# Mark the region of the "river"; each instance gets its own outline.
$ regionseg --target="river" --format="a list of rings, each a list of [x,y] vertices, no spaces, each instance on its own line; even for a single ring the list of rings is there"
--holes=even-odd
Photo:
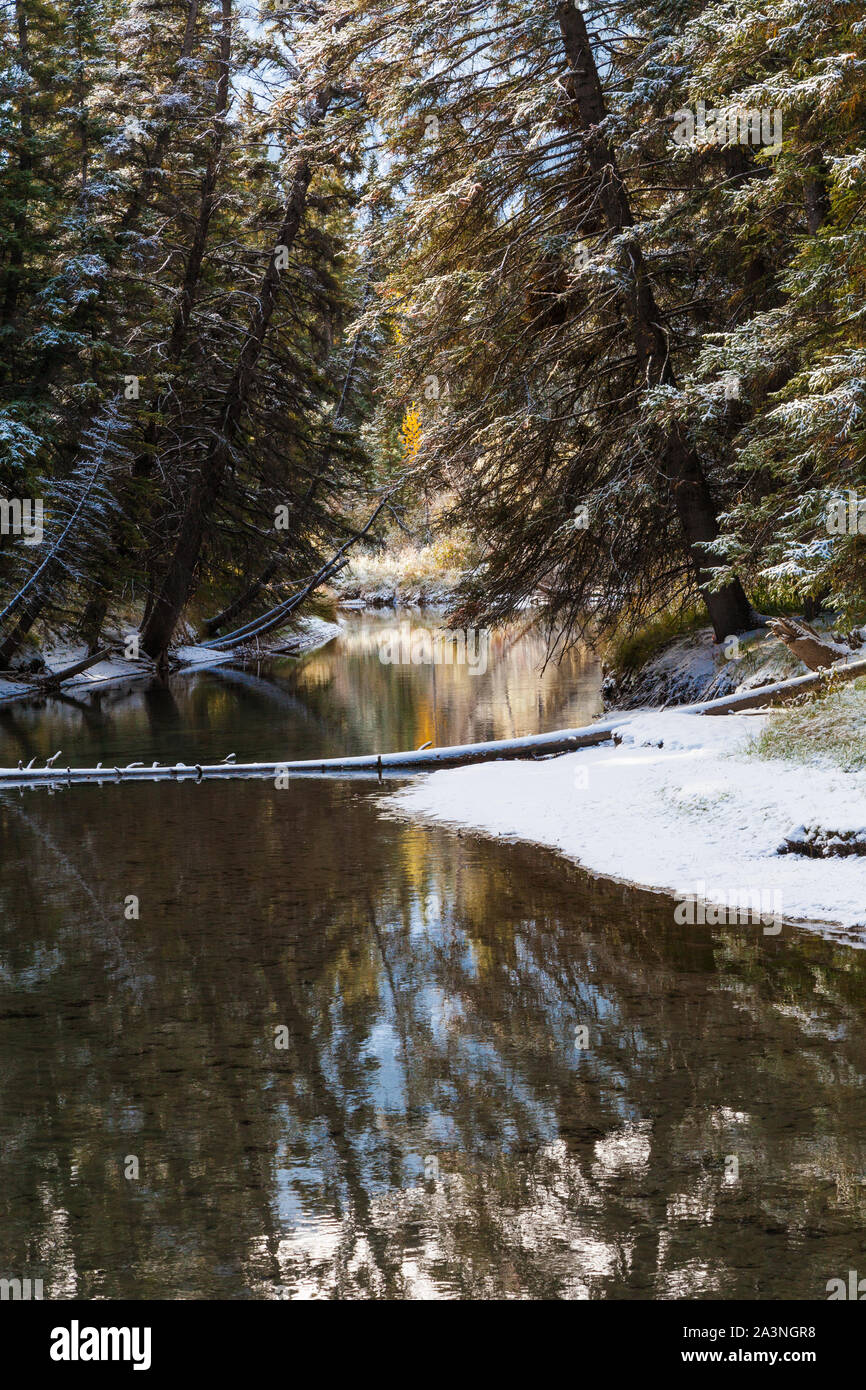
[[[677,926],[667,898],[593,877],[551,852],[394,818],[376,782],[299,780],[278,791],[271,782],[114,784],[0,793],[2,861],[0,939],[0,1277],[42,1278],[45,1298],[824,1298],[827,1280],[866,1266],[866,953],[793,927],[772,938],[751,927]],[[522,734],[591,722],[600,710],[598,665],[579,652],[540,673],[545,644],[532,629],[492,642],[488,670],[382,664],[377,639],[395,615],[346,614],[342,636],[317,653],[252,672],[208,671],[173,678],[169,689],[129,684],[0,711],[0,763],[63,752],[64,764],[274,759],[380,751]]]

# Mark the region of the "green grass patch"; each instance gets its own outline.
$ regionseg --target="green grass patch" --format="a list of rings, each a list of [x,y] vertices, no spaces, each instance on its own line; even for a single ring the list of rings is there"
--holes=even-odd
[[[625,672],[638,670],[651,660],[670,642],[710,626],[708,614],[702,603],[684,606],[677,605],[663,611],[655,618],[637,630],[629,626],[627,618],[614,630],[606,646],[605,658],[615,671]],[[750,589],[750,599],[756,612],[768,617],[803,614],[802,599],[796,600],[783,594],[776,588],[758,585]],[[744,645],[743,650],[762,645],[760,637]]]
[[[756,740],[755,751],[760,758],[783,759],[800,762],[820,758],[850,771],[866,769],[866,679],[862,678],[817,697],[803,697],[803,702],[790,705],[771,715],[767,727]],[[804,796],[808,800],[808,788],[804,786]]]
[[[632,671],[641,668],[671,641],[709,625],[709,619],[702,605],[684,609],[680,608],[665,611],[637,631],[630,629],[614,632],[606,649],[605,657],[616,671]]]

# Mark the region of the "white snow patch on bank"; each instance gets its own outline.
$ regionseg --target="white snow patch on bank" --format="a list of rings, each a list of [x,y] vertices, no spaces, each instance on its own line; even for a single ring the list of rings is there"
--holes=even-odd
[[[221,651],[195,645],[186,645],[172,649],[171,655],[184,665],[189,666],[211,666],[221,664],[232,659],[233,653],[229,651]]]
[[[290,655],[306,655],[323,647],[341,635],[342,627],[337,623],[311,615],[297,620],[293,628],[281,639],[275,641],[273,649],[276,653],[286,653]]]
[[[61,688],[65,692],[82,692],[90,688],[135,679],[152,679],[154,672],[149,664],[124,659],[118,656],[109,656],[75,676],[64,681]],[[273,646],[262,646],[261,657],[284,655],[306,655],[326,645],[341,633],[340,625],[315,617],[301,618],[290,631]],[[224,650],[188,643],[171,649],[170,656],[176,664],[175,674],[181,675],[238,660],[239,652],[233,649]],[[86,645],[59,641],[45,651],[46,668],[38,674],[40,678],[62,670],[83,659],[88,654]],[[31,698],[44,692],[37,678],[22,677],[20,681],[0,680],[0,703]]]
[[[589,870],[676,895],[695,894],[712,903],[723,903],[744,892],[778,893],[783,918],[866,929],[866,859],[859,857],[816,859],[774,853],[786,832],[805,822],[840,829],[866,826],[866,774],[844,772],[825,765],[762,760],[747,755],[747,747],[771,715],[703,717],[672,712],[626,714],[617,729],[622,744],[596,747],[539,762],[506,761],[437,772],[402,788],[383,803],[393,812],[446,822],[501,836],[514,837],[558,849]],[[866,930],[856,933],[866,943]]]

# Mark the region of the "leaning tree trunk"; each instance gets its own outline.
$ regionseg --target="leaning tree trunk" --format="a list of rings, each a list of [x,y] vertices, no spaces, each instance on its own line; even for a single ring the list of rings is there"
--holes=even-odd
[[[203,626],[207,637],[212,638],[223,628],[240,616],[251,606],[279,571],[289,548],[290,533],[287,529],[282,533],[278,550],[260,573],[236,598],[217,614],[206,620]],[[296,525],[304,520],[314,500],[318,487],[331,459],[333,432],[343,421],[345,404],[351,388],[361,335],[356,333],[339,400],[328,436],[322,451],[316,471],[301,502],[295,521]],[[362,304],[362,312],[366,306],[369,293],[369,274]]]
[[[163,660],[180,615],[191,593],[206,526],[221,489],[238,429],[252,391],[256,370],[277,300],[280,274],[276,256],[272,254],[262,280],[256,307],[248,334],[226,393],[225,402],[215,440],[203,458],[185,506],[175,547],[148,617],[142,628],[142,648],[152,659]],[[303,220],[311,172],[307,157],[301,153],[296,163],[277,244],[291,250]]]
[[[0,643],[0,666],[5,667],[13,658],[27,638],[42,608],[42,604],[33,603],[25,610],[10,633]]]
[[[109,270],[126,245],[125,236],[133,227],[142,211],[147,205],[169,144],[173,122],[170,118],[159,128],[145,168],[122,215],[114,228],[105,256]],[[52,585],[44,581],[39,589],[30,592],[26,606],[20,612],[15,626],[0,641],[0,664],[8,663],[26,639],[35,623],[49,603],[53,584],[62,571],[53,563],[47,570],[42,565],[43,581],[52,580]],[[200,0],[189,0],[178,64],[179,72],[192,53]],[[73,325],[78,327],[78,319],[90,312],[93,301],[87,299],[73,315]],[[47,353],[36,375],[38,382],[46,374],[52,355]],[[10,288],[8,278],[4,300],[4,315],[8,305]],[[26,43],[26,24],[22,36],[22,43]],[[95,427],[98,419],[94,415],[90,427]],[[24,23],[23,9],[19,9],[22,24]]]
[[[756,618],[737,578],[714,593],[708,588],[709,570],[715,560],[706,546],[718,536],[717,512],[700,458],[678,423],[666,426],[661,443],[661,463],[691,561],[695,564],[698,585],[718,640],[753,626]],[[628,194],[614,155],[600,128],[606,114],[604,97],[583,14],[573,4],[560,0],[556,10],[569,70],[566,88],[574,118],[584,135],[584,154],[599,183],[599,201],[608,230],[618,235],[634,225]],[[636,237],[621,239],[620,261],[628,286],[626,308],[638,364],[647,387],[677,386],[666,337],[640,246]]]

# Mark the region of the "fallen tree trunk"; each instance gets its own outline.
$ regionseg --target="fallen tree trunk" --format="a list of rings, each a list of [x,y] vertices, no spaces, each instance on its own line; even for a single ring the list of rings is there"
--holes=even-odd
[[[84,768],[0,769],[0,786],[24,786],[42,783],[98,782],[132,780],[189,780],[196,781],[232,778],[252,778],[267,779],[308,775],[369,776],[404,775],[421,771],[430,771],[504,759],[523,759],[557,755],[612,740],[614,727],[625,722],[620,715],[598,725],[508,740],[392,753],[326,759],[239,764],[229,761],[209,765],[179,763],[167,766],[131,764],[124,768]]]
[[[38,689],[45,690],[55,688],[66,681],[82,673],[111,655],[111,649],[106,647],[90,654],[75,663],[56,672],[49,672],[46,676],[38,678]]]
[[[326,583],[348,564],[348,560],[343,560],[338,563],[325,566],[302,590],[285,600],[274,609],[263,615],[260,622],[252,623],[225,636],[200,644],[205,647],[216,651],[229,650],[258,642],[259,638],[274,630],[287,625],[292,614],[316,589]]]
[[[334,555],[312,578],[304,588],[245,626],[223,636],[201,643],[205,647],[218,650],[243,644],[286,624],[292,612],[319,587],[331,578],[349,562],[343,558],[348,549],[367,535],[397,486],[389,489],[362,529],[347,539]]]
[[[837,642],[819,632],[807,622],[782,617],[769,620],[768,629],[783,642],[789,649],[813,671],[830,667],[841,660],[848,659],[854,655],[854,649],[849,644]]]
[[[770,707],[796,698],[802,694],[828,687],[829,682],[846,682],[866,675],[866,659],[852,662],[840,663],[828,669],[764,686],[748,691],[680,708],[678,712],[705,715],[720,715]]]
[[[654,713],[651,710],[616,714],[596,725],[499,741],[349,757],[239,764],[228,759],[218,764],[131,765],[124,767],[16,769],[0,767],[0,786],[23,786],[50,783],[96,782],[134,780],[201,780],[309,776],[403,776],[493,761],[544,758],[620,740],[618,735],[638,713]],[[810,674],[735,695],[688,706],[674,707],[672,712],[702,716],[740,713],[771,706],[838,681],[847,681],[866,675],[866,659],[832,668],[832,672]]]

